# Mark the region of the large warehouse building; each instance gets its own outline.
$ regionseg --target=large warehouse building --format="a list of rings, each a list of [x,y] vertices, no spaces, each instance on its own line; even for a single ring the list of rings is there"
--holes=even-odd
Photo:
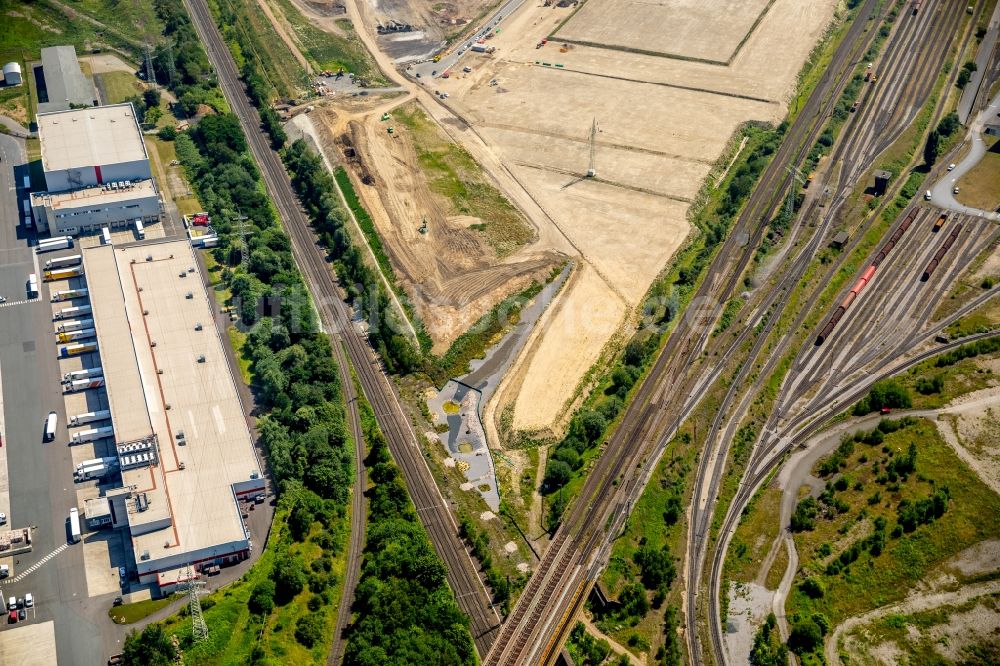
[[[157,584],[165,593],[187,578],[189,564],[195,571],[206,566],[236,562],[249,556],[251,540],[238,502],[264,493],[264,481],[237,391],[189,241],[183,240],[121,247],[106,245],[83,250],[83,258],[124,488],[107,492],[112,525],[129,529],[140,582]]]
[[[147,222],[158,220],[162,209],[159,195],[154,183],[143,137],[131,103],[38,114],[37,123],[47,192],[32,193],[32,211],[36,228],[57,235],[96,231],[105,226],[123,227],[137,219]]]

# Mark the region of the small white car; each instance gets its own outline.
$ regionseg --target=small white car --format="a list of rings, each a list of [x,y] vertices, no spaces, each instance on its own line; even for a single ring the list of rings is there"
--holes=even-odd
[[[953,194],[958,194],[959,192],[959,186],[958,188],[957,186],[953,188]]]
[[[9,566],[5,564],[0,564],[0,579],[5,578],[9,576]]]
[[[929,201],[932,199],[932,195],[930,190],[926,191],[924,196],[925,200]]]
[[[953,163],[948,165],[947,169],[949,172],[955,169],[956,168],[956,164]]]
[[[30,593],[26,593],[24,599],[24,606],[27,608],[33,607],[34,604],[33,599],[33,595]]]
[[[1,512],[0,513],[0,525],[3,525],[7,523],[7,518],[5,513]]]

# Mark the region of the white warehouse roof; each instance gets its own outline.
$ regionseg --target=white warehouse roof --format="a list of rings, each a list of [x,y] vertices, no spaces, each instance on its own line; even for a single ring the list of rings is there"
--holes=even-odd
[[[37,121],[44,170],[48,172],[131,162],[148,159],[141,132],[131,103],[38,114]]]

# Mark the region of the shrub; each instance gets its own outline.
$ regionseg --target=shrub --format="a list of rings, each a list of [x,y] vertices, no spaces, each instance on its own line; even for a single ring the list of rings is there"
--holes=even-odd
[[[808,577],[799,584],[800,590],[807,596],[812,599],[822,598],[825,591],[821,581],[814,577]]]
[[[294,635],[297,641],[307,648],[311,648],[322,639],[325,619],[324,614],[312,613],[297,619]]]
[[[802,655],[811,652],[821,643],[823,635],[821,627],[812,619],[805,619],[795,623],[791,629],[788,641],[788,646],[792,651],[798,655]]]
[[[266,616],[270,614],[274,607],[275,583],[269,579],[260,582],[254,588],[248,601],[248,607],[251,612],[258,615]]]

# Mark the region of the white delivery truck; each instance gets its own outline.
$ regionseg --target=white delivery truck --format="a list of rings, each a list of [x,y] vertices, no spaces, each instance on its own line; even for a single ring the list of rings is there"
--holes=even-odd
[[[74,380],[63,385],[63,390],[64,394],[73,393],[102,387],[106,384],[103,376]]]
[[[27,294],[29,298],[38,298],[38,282],[36,273],[31,273],[28,278],[27,285]]]
[[[44,425],[44,434],[43,438],[46,442],[54,440],[55,432],[57,424],[57,412],[51,411],[46,418]]]
[[[69,515],[70,541],[73,543],[78,543],[81,539],[81,529],[78,509],[74,506],[70,511]]]
[[[145,239],[144,225],[141,219],[136,219],[134,223],[135,225],[135,229],[138,239]]]
[[[102,230],[102,243],[106,245],[110,245],[112,241],[109,227],[103,227]]]
[[[70,300],[78,298],[86,298],[89,294],[89,290],[86,288],[75,288],[77,289],[72,289],[57,291],[52,294],[52,301],[57,302]]]

